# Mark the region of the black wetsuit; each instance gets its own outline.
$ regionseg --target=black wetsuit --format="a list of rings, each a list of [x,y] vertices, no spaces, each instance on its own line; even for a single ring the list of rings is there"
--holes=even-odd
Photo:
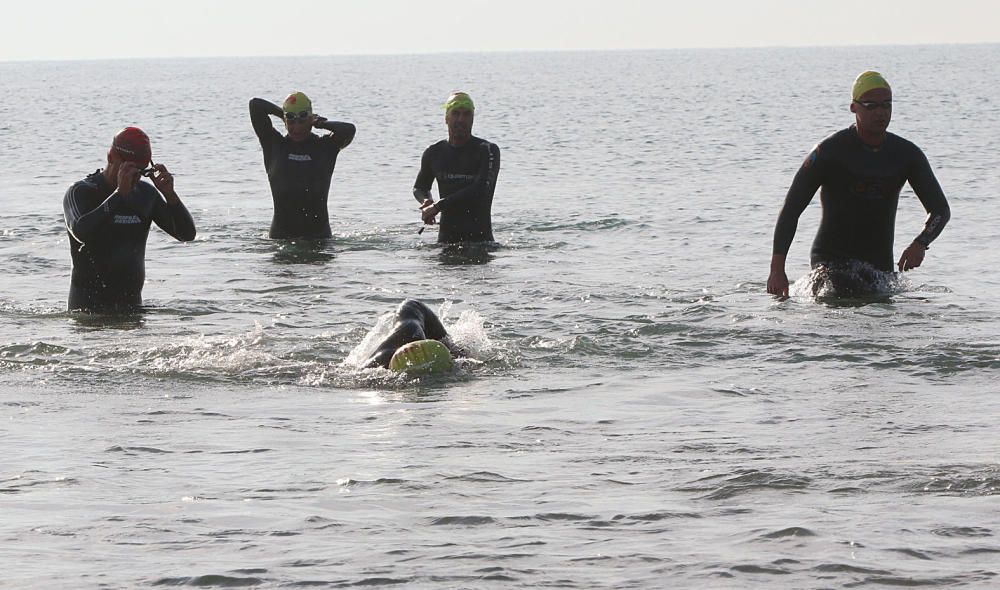
[[[427,148],[422,156],[421,167],[414,185],[414,195],[421,203],[425,196],[429,197],[433,181],[437,180],[439,196],[437,207],[441,213],[438,241],[448,243],[493,241],[491,209],[500,163],[500,150],[496,145],[476,137],[472,137],[463,146],[456,147],[443,140]]]
[[[120,195],[99,170],[72,186],[64,196],[64,214],[69,237],[73,267],[68,306],[69,310],[106,311],[130,311],[142,305],[141,294],[145,277],[144,260],[146,243],[151,223],[155,222],[163,230],[181,242],[195,239],[196,230],[192,218],[183,203],[168,204],[154,186],[141,180],[134,189],[128,196]]]
[[[252,125],[261,145],[274,205],[274,212],[269,234],[271,238],[283,239],[294,238],[318,239],[332,237],[327,204],[331,181],[339,152],[353,141],[357,129],[350,123],[328,121],[318,124],[318,128],[328,129],[334,133],[320,137],[311,133],[304,141],[296,142],[280,134],[272,125],[270,115],[282,116],[282,109],[263,99],[253,98],[249,105]]]
[[[796,175],[789,190],[775,228],[773,254],[787,255],[799,217],[821,186],[822,219],[811,250],[811,264],[813,268],[829,263],[856,260],[865,261],[881,271],[893,271],[893,245],[898,198],[904,183],[908,182],[928,213],[924,229],[914,240],[927,246],[938,236],[950,218],[950,209],[942,190],[921,150],[911,142],[889,132],[878,149],[863,144],[853,125],[825,139],[810,153]]]
[[[441,341],[451,349],[447,332],[437,316],[422,302],[412,299],[407,299],[398,308],[396,314],[396,322],[392,333],[383,341],[365,364],[367,368],[377,367],[388,368],[391,359],[396,350],[406,344],[420,340],[432,339]]]

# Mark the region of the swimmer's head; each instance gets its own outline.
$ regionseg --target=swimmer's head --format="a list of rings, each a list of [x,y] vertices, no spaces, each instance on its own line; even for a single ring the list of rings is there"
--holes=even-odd
[[[109,151],[109,159],[113,156],[118,160],[133,162],[139,168],[146,168],[151,160],[151,147],[150,140],[146,133],[137,127],[126,127],[117,133],[114,137],[112,145]]]
[[[290,115],[301,116],[307,116],[312,114],[312,105],[310,100],[304,93],[296,91],[290,94],[283,102],[282,109],[286,116]]]
[[[852,100],[857,101],[866,93],[875,89],[885,89],[891,92],[891,88],[886,80],[880,73],[873,71],[865,71],[857,76],[853,84],[852,91]]]
[[[475,112],[474,102],[466,92],[456,91],[449,95],[442,107],[445,110],[446,114],[455,109],[460,108]]]
[[[453,92],[442,106],[445,110],[445,120],[448,128],[449,138],[449,143],[455,146],[462,146],[470,139],[474,120],[475,107],[471,98],[466,92]]]
[[[445,372],[451,369],[453,365],[453,361],[450,351],[440,341],[427,339],[409,343],[399,348],[392,357],[389,363],[390,370],[412,374],[428,374]]]

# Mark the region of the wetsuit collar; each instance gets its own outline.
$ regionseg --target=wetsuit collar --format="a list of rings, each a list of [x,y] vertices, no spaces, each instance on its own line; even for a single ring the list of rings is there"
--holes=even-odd
[[[865,148],[871,151],[879,151],[884,144],[888,134],[887,132],[883,134],[880,140],[877,144],[873,144],[866,142],[862,135],[860,130],[857,126],[857,124],[852,124],[851,127],[855,136]]]

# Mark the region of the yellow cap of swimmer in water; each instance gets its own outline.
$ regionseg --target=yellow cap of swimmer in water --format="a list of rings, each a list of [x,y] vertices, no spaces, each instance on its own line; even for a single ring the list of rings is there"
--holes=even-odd
[[[475,108],[472,98],[467,93],[459,91],[457,91],[450,94],[446,101],[442,106],[446,112],[450,112],[453,108],[464,108],[474,112]]]
[[[453,362],[451,354],[447,348],[440,341],[429,339],[409,343],[399,348],[392,357],[389,363],[390,370],[412,374],[423,374],[440,373],[451,369]]]
[[[852,89],[852,100],[858,100],[866,93],[871,90],[884,88],[891,91],[889,84],[880,73],[873,71],[865,71],[859,75],[854,82]]]
[[[312,114],[312,107],[310,99],[303,93],[297,91],[290,94],[283,103],[282,108],[285,113],[297,114],[302,113]]]

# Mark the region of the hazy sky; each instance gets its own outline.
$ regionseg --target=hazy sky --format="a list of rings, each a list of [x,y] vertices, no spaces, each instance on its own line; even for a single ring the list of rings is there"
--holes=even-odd
[[[0,27],[0,61],[12,60],[141,57],[373,54],[530,50],[617,49],[955,43],[1000,42],[1000,1],[996,0],[494,0],[240,0],[166,0],[139,2],[96,0],[41,0],[33,2],[5,2]]]

